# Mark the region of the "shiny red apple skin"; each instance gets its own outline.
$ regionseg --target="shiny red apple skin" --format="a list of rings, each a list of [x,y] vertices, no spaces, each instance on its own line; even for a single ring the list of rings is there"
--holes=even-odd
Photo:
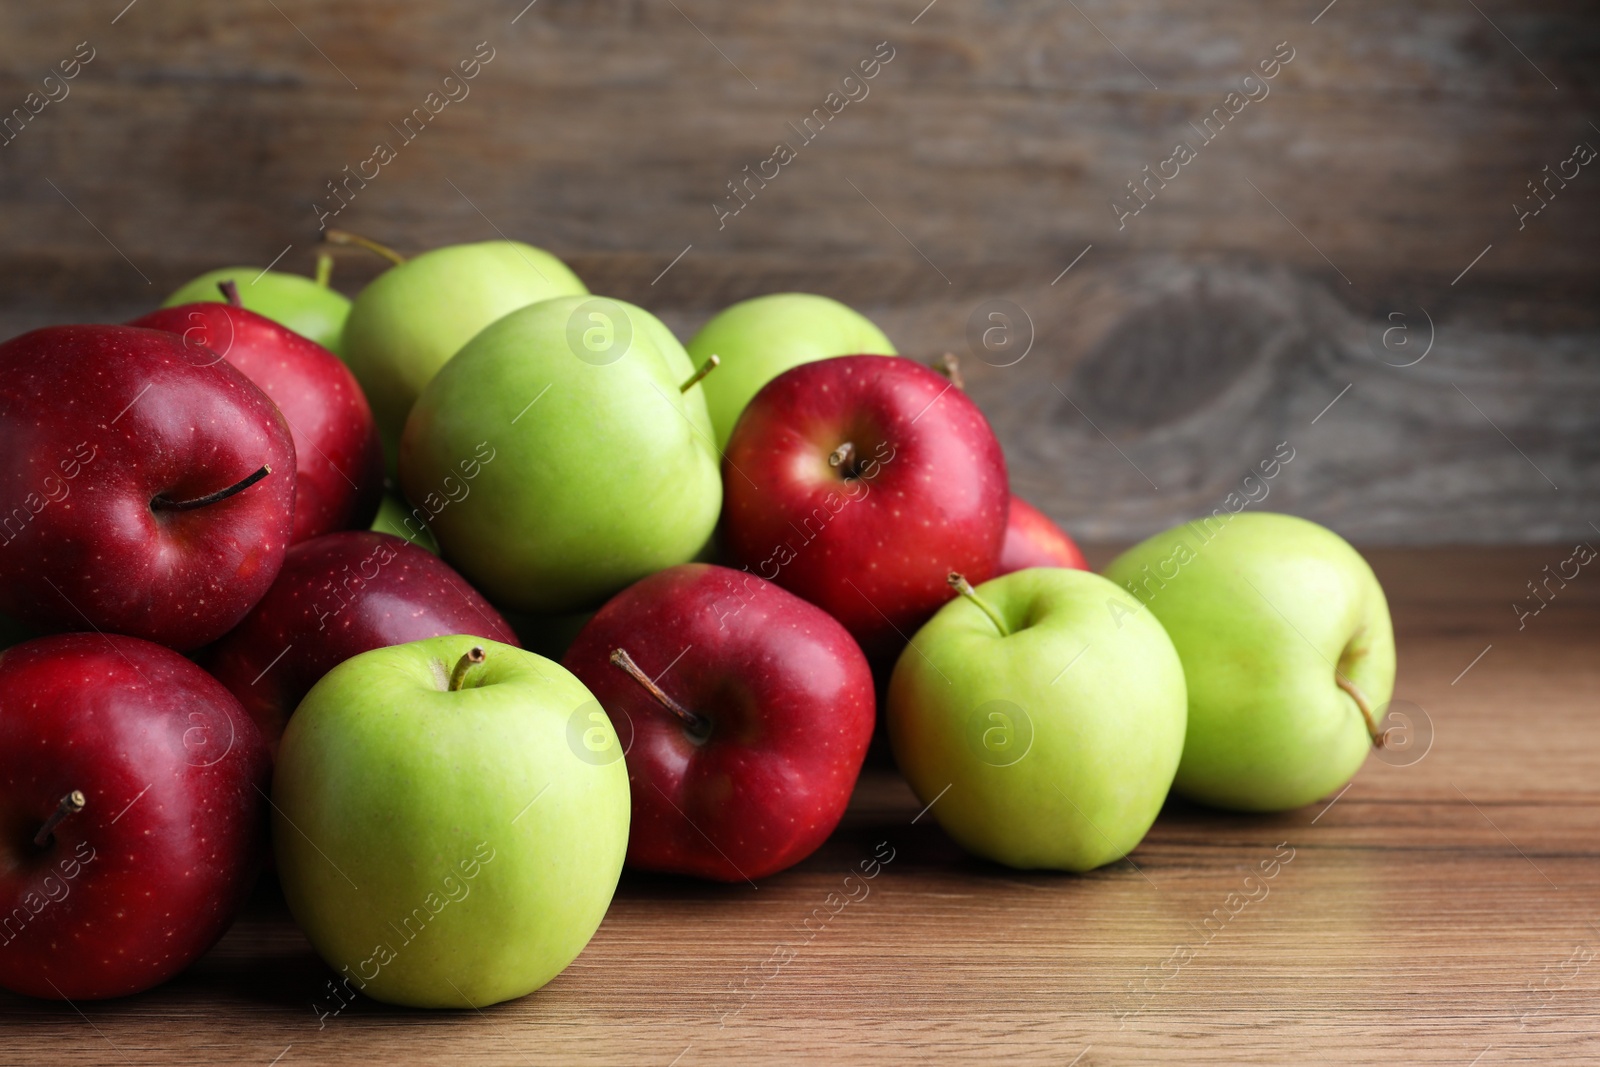
[[[377,510],[383,490],[384,463],[381,443],[371,409],[352,372],[334,353],[272,320],[244,308],[213,301],[161,309],[137,319],[130,325],[169,331],[184,337],[191,346],[208,348],[226,359],[275,401],[290,428],[296,453],[296,483],[292,543],[337,530],[368,528]]]
[[[563,661],[604,707],[625,747],[632,794],[632,818],[626,862],[637,868],[732,882],[760,879],[802,861],[828,837],[845,811],[875,725],[873,681],[865,657],[845,629],[819,608],[748,573],[708,564],[684,564],[659,572],[616,594],[581,631]],[[680,719],[609,659],[621,647],[666,694],[711,723],[704,741],[696,741]]]
[[[44,328],[0,344],[0,611],[44,631],[97,630],[141,637],[182,650],[198,648],[231,629],[268,589],[282,562],[292,528],[295,458],[290,430],[274,403],[236,368],[170,333],[124,326],[84,325]],[[229,498],[187,511],[154,508],[157,496],[188,503],[240,482],[264,465],[273,473]]]
[[[120,635],[68,634],[36,639],[0,654],[0,917],[0,986],[30,996],[77,1001],[129,995],[168,980],[208,950],[223,935],[255,880],[265,842],[270,763],[260,734],[230,694],[191,661],[160,645]],[[32,839],[65,794],[83,792],[86,806],[60,823],[43,849]]]
[[[866,355],[828,359],[795,367],[773,379],[752,399],[736,425],[725,454],[723,535],[726,548],[739,564],[822,607],[846,626],[874,661],[893,656],[936,609],[953,596],[946,577],[955,570],[977,585],[996,574],[1008,514],[1009,488],[1002,450],[986,419],[967,395],[940,374],[909,359]],[[847,479],[828,457],[845,441],[854,445],[858,477]]]
[[[1088,570],[1089,566],[1077,544],[1046,515],[1018,496],[1013,495],[1010,500],[1009,517],[996,576],[1036,567],[1054,567]]]
[[[445,635],[468,634],[520,647],[518,638],[506,620],[449,565],[436,556],[393,535],[363,531],[347,531],[323,535],[291,547],[277,581],[240,625],[209,649],[202,659],[208,669],[238,700],[261,731],[274,755],[285,725],[302,698],[321,677],[344,660],[372,649]]]

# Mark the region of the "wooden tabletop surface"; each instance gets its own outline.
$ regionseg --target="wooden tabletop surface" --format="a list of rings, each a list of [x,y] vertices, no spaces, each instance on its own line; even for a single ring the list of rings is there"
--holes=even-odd
[[[814,858],[753,890],[626,875],[606,920],[581,958],[540,993],[478,1012],[407,1012],[360,1000],[325,1018],[327,975],[269,885],[211,954],[169,985],[122,1001],[67,1006],[0,996],[0,1063],[13,1064],[529,1064],[969,1063],[1068,1064],[1583,1064],[1600,1063],[1600,783],[1600,575],[1583,572],[1521,630],[1512,603],[1529,580],[1571,555],[1571,545],[1545,548],[1370,550],[1391,598],[1401,650],[1397,695],[1419,726],[1416,745],[1387,764],[1373,757],[1344,793],[1297,812],[1261,818],[1217,813],[1172,803],[1131,858],[1086,876],[1015,872],[964,858],[889,768],[868,770],[844,825]],[[843,875],[874,854],[893,857],[851,902],[840,907]],[[1276,859],[1273,877],[1245,884],[1244,877]]]

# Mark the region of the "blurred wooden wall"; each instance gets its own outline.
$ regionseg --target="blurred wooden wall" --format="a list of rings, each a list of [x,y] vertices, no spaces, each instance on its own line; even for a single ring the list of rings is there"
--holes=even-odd
[[[694,0],[342,0],[238,0],[228,6],[173,0],[64,0],[0,8],[0,110],[57,95],[0,145],[0,329],[131,316],[198,271],[238,260],[308,270],[329,183],[388,143],[396,154],[335,219],[407,250],[507,233],[564,255],[594,289],[654,308],[684,337],[721,304],[769,290],[796,288],[829,293],[869,311],[908,353],[957,352],[1009,451],[1015,484],[1085,539],[1131,539],[1221,503],[1250,469],[1286,440],[1295,453],[1262,505],[1307,514],[1367,543],[1600,539],[1600,164],[1565,163],[1581,141],[1600,148],[1600,11],[1589,5],[1478,0],[1141,3],[1128,0],[840,0],[739,4]],[[1185,140],[1197,152],[1138,214],[1120,220],[1110,203]],[[408,143],[396,129],[464,59],[494,56]],[[728,182],[757,169],[781,141],[796,153],[738,214],[718,221]],[[809,144],[794,131],[857,68],[893,54]],[[997,310],[1022,329],[999,353],[971,344]],[[70,82],[42,82],[83,41],[94,56]],[[1519,221],[1546,166],[1577,175],[1545,186],[1547,207]],[[352,292],[376,267],[349,254],[337,277]],[[1265,86],[1243,78],[1288,49],[1294,55]],[[1204,144],[1194,126],[1233,105],[1223,132]]]

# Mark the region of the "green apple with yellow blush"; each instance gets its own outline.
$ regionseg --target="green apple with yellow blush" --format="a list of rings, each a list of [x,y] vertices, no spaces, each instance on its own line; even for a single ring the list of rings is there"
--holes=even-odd
[[[896,762],[921,801],[956,843],[976,855],[1013,867],[1085,871],[1119,860],[1138,845],[1162,808],[1183,748],[1186,723],[1185,684],[1179,657],[1159,623],[1126,592],[1091,572],[1051,567],[1017,571],[973,588],[958,574],[950,580],[959,593],[917,632],[895,665],[887,695],[886,720]]]
[[[1294,809],[1333,794],[1352,778],[1384,736],[1380,723],[1394,687],[1397,650],[1384,591],[1364,557],[1333,531],[1292,515],[1243,511],[1187,524],[1158,534],[1117,557],[1105,575],[1125,588],[1163,625],[1182,658],[1189,696],[1189,727],[1174,789],[1190,800],[1219,808],[1266,812]]]
[[[550,981],[581,952],[607,912],[625,857],[632,803],[621,745],[591,692],[561,665],[520,649],[467,636],[447,636],[370,651],[341,663],[315,684],[289,721],[278,752],[273,785],[273,835],[279,880],[296,921],[335,975],[316,1010],[330,1013],[357,991],[387,1003],[430,1008],[478,1008],[525,995]]]
[[[562,296],[513,311],[478,334],[426,385],[411,413],[401,442],[399,476],[406,498],[423,507],[444,556],[497,606],[542,617],[593,610],[622,588],[661,569],[693,559],[707,547],[720,513],[722,473],[702,390],[722,369],[694,368],[664,326],[641,307],[602,297]]]
[[[584,285],[566,264],[547,251],[520,242],[501,240],[445,246],[407,258],[377,243],[340,231],[329,231],[335,241],[358,244],[383,255],[395,263],[357,295],[345,327],[344,356],[368,397],[392,470],[400,436],[411,408],[427,383],[465,344],[486,327],[512,311],[552,297],[588,293]]]

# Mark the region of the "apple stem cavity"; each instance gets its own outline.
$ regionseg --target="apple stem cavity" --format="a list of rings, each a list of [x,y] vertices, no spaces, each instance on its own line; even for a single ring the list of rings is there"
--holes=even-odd
[[[225,279],[218,282],[218,288],[229,306],[236,307],[243,307],[242,301],[236,284],[233,279]]]
[[[680,393],[685,393],[709,374],[713,370],[721,364],[720,356],[713,353],[708,358],[695,373],[692,377],[687,380],[680,388]]]
[[[949,379],[956,388],[965,391],[965,382],[960,367],[960,361],[954,353],[946,352],[929,364],[933,369]]]
[[[637,666],[625,649],[617,648],[610,653],[610,662],[627,673],[644,688],[661,704],[678,717],[694,738],[703,739],[710,733],[710,722],[704,717],[684,707],[667,694]]]
[[[853,442],[846,441],[838,446],[833,452],[829,454],[828,461],[831,467],[838,468],[843,468],[846,477],[855,477],[854,469],[855,449]]]
[[[270,466],[265,465],[237,483],[202,497],[185,501],[174,501],[164,495],[159,495],[152,500],[151,505],[154,510],[188,511],[214,504],[244,491],[272,473]]]
[[[480,646],[473,646],[460,657],[452,671],[448,681],[448,691],[454,692],[463,689],[466,676],[471,667],[481,664],[486,660],[486,654],[484,648]]]
[[[69,816],[83,810],[86,803],[85,795],[79,790],[75,789],[62,797],[53,813],[43,824],[33,839],[35,845],[42,848],[48,844],[57,826]]]
[[[976,605],[988,616],[1002,637],[1011,636],[1009,631],[998,612],[994,608],[978,595],[973,587],[963,575],[951,571],[947,577],[947,583],[958,593]]]
[[[1380,730],[1374,718],[1374,714],[1369,700],[1361,689],[1341,674],[1335,672],[1336,682],[1340,688],[1348,694],[1357,705],[1363,717],[1374,749],[1384,748],[1387,738],[1388,730]]]
[[[398,266],[406,262],[406,257],[392,249],[368,238],[349,231],[331,228],[323,231],[323,241],[330,244],[360,247],[390,261]]]
[[[317,254],[314,281],[319,287],[326,288],[330,286],[331,277],[334,261],[330,253],[324,251]]]

